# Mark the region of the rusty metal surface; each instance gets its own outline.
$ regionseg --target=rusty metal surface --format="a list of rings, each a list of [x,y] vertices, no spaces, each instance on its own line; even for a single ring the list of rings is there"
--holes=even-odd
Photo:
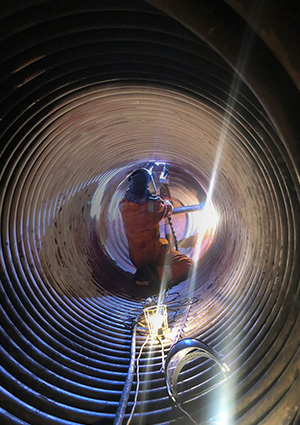
[[[125,191],[127,176],[135,167],[151,159],[170,163],[171,190],[178,206],[201,203],[208,192],[220,219],[216,230],[201,253],[196,274],[173,289],[183,299],[195,295],[183,336],[202,339],[222,353],[232,372],[224,387],[197,397],[198,391],[216,370],[206,362],[187,369],[183,386],[184,406],[199,423],[216,424],[219,420],[245,425],[282,423],[296,425],[299,418],[299,174],[297,155],[298,140],[295,107],[299,101],[299,93],[289,80],[279,79],[276,89],[271,85],[264,86],[263,67],[253,62],[240,79],[230,66],[234,49],[213,50],[213,41],[222,47],[221,33],[204,34],[206,26],[192,27],[191,11],[192,1],[170,3],[134,1],[39,2],[27,1],[2,5],[0,130],[1,144],[1,320],[1,397],[0,422],[4,424],[109,424],[113,422],[126,377],[130,354],[131,333],[124,323],[130,309],[141,308],[141,299],[150,293],[133,285],[132,274],[135,270],[129,260],[126,238],[117,206]],[[185,424],[188,419],[169,400],[161,368],[160,345],[149,346],[141,359],[141,388],[133,424]],[[174,226],[180,241],[180,251],[193,256],[200,218],[193,214],[174,217]],[[227,34],[241,25],[241,18],[231,11],[226,25],[236,23]],[[290,105],[280,97],[287,86],[293,95]],[[180,324],[187,312],[182,307],[176,320]],[[263,61],[266,45],[257,55]],[[141,347],[144,338],[137,336],[137,347]],[[217,24],[219,16],[211,14],[210,19]],[[173,342],[166,341],[166,353]],[[286,118],[280,116],[285,105]],[[129,401],[132,407],[134,387]]]

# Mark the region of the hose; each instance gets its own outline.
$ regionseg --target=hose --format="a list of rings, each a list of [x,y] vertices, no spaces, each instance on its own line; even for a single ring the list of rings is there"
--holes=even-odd
[[[135,366],[136,339],[136,330],[137,324],[135,323],[132,328],[132,339],[131,343],[130,362],[126,379],[120,400],[119,404],[113,424],[114,425],[122,425],[126,410],[131,389],[134,376]]]
[[[175,230],[172,223],[171,217],[168,217],[168,221],[173,235],[175,248],[178,252],[178,243],[176,235]]]

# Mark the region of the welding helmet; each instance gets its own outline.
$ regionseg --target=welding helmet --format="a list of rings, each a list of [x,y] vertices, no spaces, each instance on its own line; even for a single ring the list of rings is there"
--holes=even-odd
[[[140,168],[135,171],[129,176],[129,188],[131,192],[139,196],[145,196],[146,193],[148,189],[149,184],[151,184],[152,188],[150,189],[151,193],[155,193],[156,191],[156,186],[151,172],[146,168]]]

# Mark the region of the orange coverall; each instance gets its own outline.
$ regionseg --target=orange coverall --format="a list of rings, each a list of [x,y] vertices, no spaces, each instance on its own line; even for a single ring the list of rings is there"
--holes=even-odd
[[[142,204],[131,202],[123,198],[119,205],[129,246],[129,255],[132,262],[138,269],[144,266],[153,266],[157,268],[158,274],[161,280],[163,272],[163,267],[167,262],[170,265],[172,274],[171,284],[178,283],[186,279],[193,263],[190,258],[171,248],[166,239],[160,237],[160,221],[172,215],[172,206],[168,202],[164,202],[161,198],[155,198],[147,200]]]

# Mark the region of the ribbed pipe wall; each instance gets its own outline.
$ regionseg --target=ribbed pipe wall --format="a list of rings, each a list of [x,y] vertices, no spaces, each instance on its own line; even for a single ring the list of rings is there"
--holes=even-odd
[[[141,300],[150,293],[133,287],[132,274],[135,270],[129,261],[125,235],[118,209],[129,171],[150,159],[170,162],[171,192],[177,201],[185,205],[202,201],[204,191],[212,193],[212,201],[220,219],[211,244],[201,257],[195,275],[171,290],[170,299],[178,290],[181,301],[193,295],[196,299],[188,314],[183,306],[172,326],[180,325],[187,317],[183,336],[201,339],[222,353],[231,370],[225,385],[203,395],[197,395],[218,372],[208,361],[188,367],[182,376],[187,380],[179,387],[185,410],[200,424],[299,424],[299,222],[298,123],[295,117],[300,97],[288,75],[257,36],[223,2],[216,5],[215,23],[226,11],[227,24],[236,29],[241,25],[250,34],[248,50],[254,45],[280,79],[280,84],[272,84],[264,91],[257,74],[250,74],[256,63],[235,75],[226,43],[219,39],[218,53],[206,43],[197,29],[174,18],[143,1],[88,1],[83,2],[28,1],[2,6],[1,37],[1,337],[1,424],[113,424],[127,372],[130,358],[131,332],[125,324],[129,311],[142,308]],[[161,365],[160,345],[148,344],[141,358],[139,396],[132,424],[186,424],[190,420],[169,401]],[[198,216],[191,214],[187,217],[174,218],[175,229],[180,237],[180,250],[192,256]],[[285,118],[279,117],[279,104],[287,105],[282,92],[292,94]],[[126,417],[133,402],[136,380],[135,376]],[[145,340],[143,335],[137,335],[137,351]],[[173,341],[166,341],[166,355]],[[190,1],[185,3],[186,12],[193,5]]]

